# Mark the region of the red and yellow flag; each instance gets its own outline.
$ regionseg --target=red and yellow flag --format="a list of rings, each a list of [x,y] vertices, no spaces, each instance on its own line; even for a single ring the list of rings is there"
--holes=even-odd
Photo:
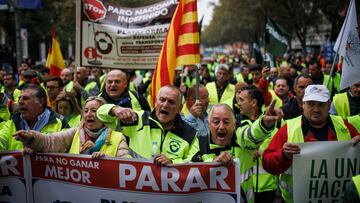
[[[50,75],[55,76],[60,76],[61,72],[65,67],[65,63],[60,49],[59,44],[56,38],[56,34],[55,31],[52,31],[52,46],[49,50],[48,57],[47,55],[46,67],[50,68]]]
[[[197,6],[197,0],[180,0],[174,14],[162,48],[160,54],[155,71],[153,75],[151,87],[151,93],[152,103],[154,107],[158,90],[163,86],[173,84],[175,68],[184,65],[195,65],[200,63],[200,51],[199,46],[200,42],[199,37],[198,23]]]

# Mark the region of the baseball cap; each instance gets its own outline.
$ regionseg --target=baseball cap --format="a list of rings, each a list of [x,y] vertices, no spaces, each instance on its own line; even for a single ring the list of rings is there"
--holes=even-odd
[[[216,67],[215,72],[216,73],[219,71],[217,70],[224,69],[228,71],[229,71],[229,66],[226,64],[220,64]]]
[[[304,103],[306,101],[310,101],[327,102],[330,98],[330,93],[328,89],[327,89],[325,85],[310,85],[305,89],[305,93],[303,99]]]

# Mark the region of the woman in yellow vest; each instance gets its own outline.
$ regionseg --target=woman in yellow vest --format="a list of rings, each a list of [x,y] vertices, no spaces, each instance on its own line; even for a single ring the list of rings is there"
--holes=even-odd
[[[70,127],[76,127],[80,124],[81,118],[81,109],[76,99],[74,94],[70,92],[66,92],[62,91],[63,92],[60,92],[55,101],[53,110],[57,113],[62,114],[60,115],[64,116],[64,120],[68,123]]]
[[[80,124],[78,127],[69,129],[65,131],[47,134],[51,136],[44,136],[42,133],[34,131],[25,131],[21,130],[14,135],[17,140],[21,140],[26,146],[24,150],[27,152],[31,152],[35,151],[40,152],[54,152],[76,154],[91,154],[92,158],[99,158],[105,156],[105,155],[115,157],[128,157],[128,146],[122,133],[113,131],[105,126],[96,116],[96,110],[106,102],[103,99],[98,97],[89,97],[85,102],[82,119]]]

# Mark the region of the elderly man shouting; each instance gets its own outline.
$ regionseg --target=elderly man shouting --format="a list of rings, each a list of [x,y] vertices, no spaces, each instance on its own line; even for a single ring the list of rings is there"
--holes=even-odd
[[[179,89],[174,86],[164,86],[159,91],[153,112],[143,111],[136,112],[131,109],[113,105],[114,104],[107,104],[100,107],[97,111],[98,118],[108,126],[113,129],[123,132],[127,137],[129,141],[129,153],[132,157],[149,159],[154,158],[154,163],[161,165],[166,165],[174,163],[182,163],[190,161],[193,156],[198,152],[198,141],[195,130],[182,120],[180,114],[182,107],[182,95]]]

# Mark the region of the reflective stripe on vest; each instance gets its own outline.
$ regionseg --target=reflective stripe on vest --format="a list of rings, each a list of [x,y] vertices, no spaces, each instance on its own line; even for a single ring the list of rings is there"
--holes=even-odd
[[[350,115],[350,107],[348,97],[346,91],[345,93],[335,94],[335,96],[333,98],[333,103],[335,108],[337,112],[337,115],[342,117],[345,118],[349,117]]]
[[[225,89],[221,97],[220,101],[218,101],[218,95],[217,91],[216,84],[215,82],[211,82],[207,84],[206,87],[209,93],[209,107],[211,107],[215,104],[220,103],[224,104],[228,104],[232,109],[233,107],[233,99],[235,95],[235,87],[234,85],[229,83]],[[212,108],[208,108],[210,109]]]
[[[100,152],[101,152],[109,156],[116,157],[118,147],[123,138],[123,134],[122,133],[110,130],[107,140],[103,146],[101,147]],[[73,140],[70,149],[68,153],[71,154],[79,154],[80,152],[80,136],[79,129],[77,129],[73,138]]]
[[[303,143],[304,141],[304,136],[302,130],[302,123],[301,125],[302,116],[298,116],[298,117],[288,120],[287,121],[287,132],[288,138],[287,142],[292,143]],[[290,167],[287,171],[280,175],[279,179],[280,181],[280,185],[281,192],[283,197],[286,202],[293,202],[293,194],[292,187],[293,189],[292,176],[292,168]],[[337,135],[337,140],[340,141],[350,140],[351,138],[350,132],[344,123],[344,119],[339,116],[330,115],[331,120],[335,129],[336,137]]]
[[[259,192],[272,191],[277,189],[278,185],[278,176],[273,175],[269,173],[263,168],[262,163],[262,159],[260,156],[258,159],[258,167],[256,166],[253,167],[254,173],[253,177],[253,181],[255,192]],[[271,137],[266,138],[263,142],[259,147],[258,150],[261,152],[265,151],[271,141],[272,137],[276,134],[277,130],[275,130],[271,133]]]
[[[134,151],[130,148],[128,150],[128,154],[133,158],[147,160],[147,159],[142,156]]]

